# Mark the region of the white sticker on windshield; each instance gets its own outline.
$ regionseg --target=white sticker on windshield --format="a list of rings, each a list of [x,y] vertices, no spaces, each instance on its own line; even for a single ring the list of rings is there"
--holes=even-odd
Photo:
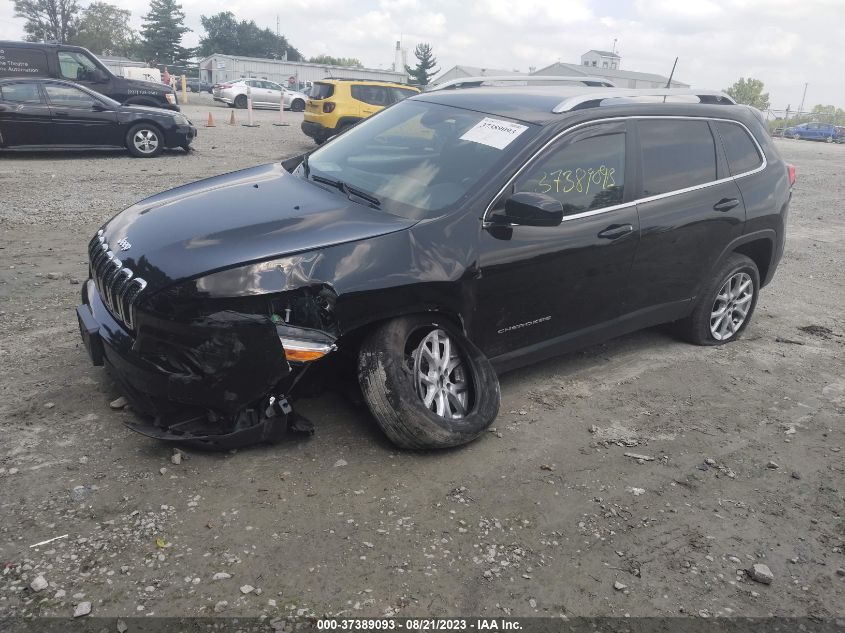
[[[503,120],[486,117],[460,137],[461,140],[466,140],[482,144],[502,150],[529,127]]]

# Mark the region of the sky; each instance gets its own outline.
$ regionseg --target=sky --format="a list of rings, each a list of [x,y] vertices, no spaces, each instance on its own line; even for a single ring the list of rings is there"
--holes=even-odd
[[[441,71],[458,64],[528,72],[529,66],[539,69],[558,61],[578,64],[581,54],[591,49],[610,50],[616,44],[624,69],[668,75],[675,57],[679,57],[675,78],[698,88],[725,89],[741,76],[762,79],[775,109],[798,108],[807,82],[805,110],[820,102],[845,108],[845,64],[840,50],[845,39],[845,0],[371,0],[182,0],[187,25],[194,30],[182,42],[188,47],[196,44],[202,32],[200,16],[226,11],[275,30],[278,14],[282,32],[306,57],[322,54],[360,59],[366,67],[385,68],[392,64],[395,41],[400,39],[413,66],[413,48],[419,42],[431,43]],[[23,20],[14,18],[12,0],[0,0],[0,39],[21,39]],[[113,4],[132,11],[134,27],[140,27],[142,15],[148,11],[148,0],[112,0]]]

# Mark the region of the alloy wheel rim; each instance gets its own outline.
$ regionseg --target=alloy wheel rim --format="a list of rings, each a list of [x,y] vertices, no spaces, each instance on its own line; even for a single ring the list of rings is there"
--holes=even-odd
[[[158,137],[152,130],[144,129],[138,131],[135,135],[133,141],[135,146],[140,152],[147,153],[151,153],[155,151],[158,146]]]
[[[425,407],[439,416],[448,419],[462,419],[467,415],[470,392],[467,370],[457,347],[444,330],[436,329],[427,334],[413,352],[415,384],[417,392]]]
[[[718,292],[711,311],[710,324],[710,333],[717,342],[727,340],[735,336],[746,320],[749,312],[754,294],[754,285],[750,275],[744,272],[740,272],[733,275],[726,281]]]

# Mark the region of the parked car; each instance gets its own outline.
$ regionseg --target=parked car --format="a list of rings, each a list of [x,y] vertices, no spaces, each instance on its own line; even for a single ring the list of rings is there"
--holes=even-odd
[[[203,180],[137,202],[104,224],[89,243],[90,271],[77,312],[82,337],[95,365],[108,364],[139,415],[129,426],[150,436],[223,447],[276,439],[286,430],[311,428],[290,406],[308,380],[312,389],[344,378],[358,382],[369,409],[388,437],[402,448],[459,446],[476,438],[495,420],[500,403],[498,373],[652,325],[673,322],[686,339],[701,346],[720,345],[737,340],[750,323],[761,288],[771,281],[783,252],[786,219],[796,172],[782,161],[758,114],[719,93],[697,92],[702,103],[659,102],[650,98],[676,92],[582,87],[489,88],[442,90],[409,98],[366,120],[307,155]]]
[[[175,91],[169,86],[146,81],[130,79],[114,75],[98,58],[85,48],[60,44],[44,44],[32,42],[18,42],[0,41],[0,78],[28,78],[41,77],[72,81],[122,104],[148,106],[180,111]]]
[[[212,93],[215,101],[226,103],[230,107],[247,108],[248,90],[254,108],[278,108],[280,100],[284,94],[284,108],[298,112],[303,111],[308,97],[303,93],[290,90],[276,83],[259,79],[245,79],[237,81],[215,85]]]
[[[205,92],[212,93],[212,85],[208,82],[201,80],[197,78],[188,78],[186,81],[186,87],[187,91],[192,92]]]
[[[165,148],[181,148],[188,150],[197,130],[186,117],[180,113],[159,108],[121,104],[103,95],[71,82],[49,79],[16,78],[0,80],[0,150],[26,150],[112,149],[125,148],[134,156],[147,158],[157,156]]]
[[[301,126],[303,132],[320,144],[329,138],[348,129],[360,121],[378,112],[387,106],[419,93],[420,89],[402,84],[352,79],[325,79],[313,83],[307,103],[305,116]]]
[[[824,141],[829,143],[834,142],[840,142],[842,136],[835,125],[816,122],[811,122],[789,127],[784,130],[784,136],[794,139]]]

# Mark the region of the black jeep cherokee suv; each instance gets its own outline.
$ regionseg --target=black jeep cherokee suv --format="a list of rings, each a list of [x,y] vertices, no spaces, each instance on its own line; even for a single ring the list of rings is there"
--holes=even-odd
[[[735,341],[750,322],[760,289],[771,280],[781,256],[794,171],[781,160],[756,112],[719,93],[521,86],[479,88],[423,93],[384,110],[306,156],[211,178],[156,195],[123,211],[106,223],[89,244],[90,272],[78,311],[81,332],[95,364],[109,364],[140,416],[130,426],[153,437],[229,446],[276,438],[288,428],[310,427],[290,406],[306,373],[332,381],[325,365],[334,363],[357,379],[370,410],[389,438],[402,447],[444,447],[469,442],[493,422],[500,403],[496,373],[647,326],[674,321],[685,338],[702,346]]]

